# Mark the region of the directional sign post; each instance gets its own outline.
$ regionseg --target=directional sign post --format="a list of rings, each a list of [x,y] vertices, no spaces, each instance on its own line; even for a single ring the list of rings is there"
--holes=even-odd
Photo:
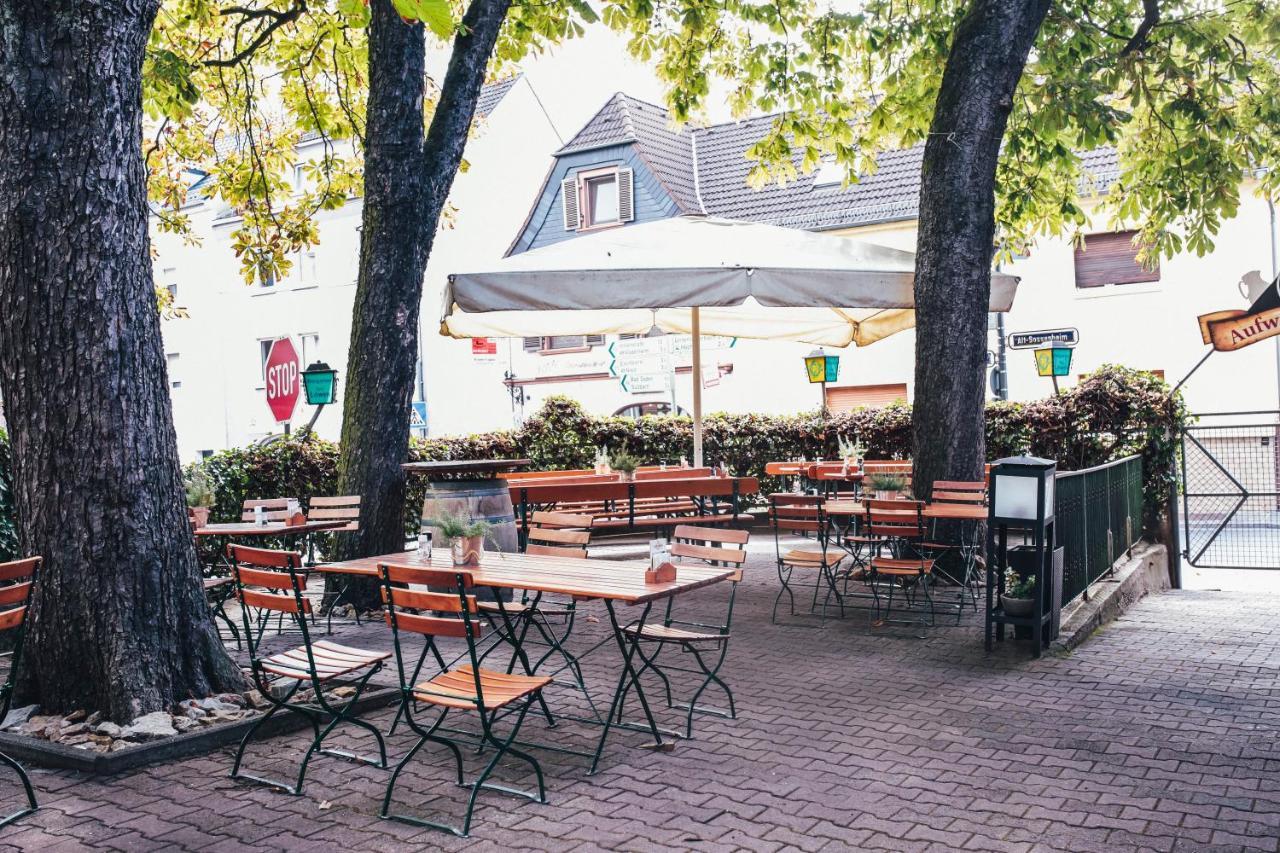
[[[298,354],[290,338],[286,337],[275,340],[271,347],[264,369],[267,402],[278,424],[288,422],[292,417],[298,401],[300,389],[300,366]]]
[[[618,378],[623,391],[634,394],[659,392],[667,388],[669,376],[674,368],[669,346],[665,337],[628,339],[610,343],[607,350],[610,357],[609,370],[611,376]]]

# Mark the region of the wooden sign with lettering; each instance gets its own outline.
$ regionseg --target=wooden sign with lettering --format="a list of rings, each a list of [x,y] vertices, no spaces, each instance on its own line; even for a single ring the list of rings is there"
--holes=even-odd
[[[1280,276],[1256,297],[1248,310],[1227,310],[1208,313],[1198,317],[1204,343],[1213,345],[1215,350],[1234,351],[1254,343],[1280,335]]]

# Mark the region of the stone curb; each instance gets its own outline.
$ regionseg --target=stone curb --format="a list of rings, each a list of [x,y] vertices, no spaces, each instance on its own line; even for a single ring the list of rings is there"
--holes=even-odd
[[[1089,601],[1079,598],[1064,610],[1059,637],[1051,644],[1050,651],[1054,653],[1067,653],[1084,643],[1096,630],[1119,617],[1148,593],[1167,591],[1170,587],[1166,546],[1141,542],[1132,549],[1131,556],[1116,563],[1110,576],[1092,585],[1088,591]]]

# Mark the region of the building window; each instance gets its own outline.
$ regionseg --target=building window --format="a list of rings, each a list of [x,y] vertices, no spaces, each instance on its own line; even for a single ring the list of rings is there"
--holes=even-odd
[[[565,230],[583,230],[620,224],[634,220],[633,185],[633,172],[630,168],[610,167],[579,172],[562,180],[562,206]]]
[[[533,337],[523,338],[523,349],[527,352],[539,352],[543,354],[551,354],[560,352],[579,351],[603,345],[605,341],[605,335],[561,335],[559,336]]]
[[[268,265],[264,264],[259,267],[258,274],[258,283],[261,288],[273,288],[276,283],[274,269]]]
[[[178,284],[176,280],[176,267],[163,268],[162,275],[163,287],[169,294],[173,304],[176,304],[178,293]]]
[[[633,418],[638,418],[644,416],[658,416],[671,414],[671,403],[664,401],[649,401],[651,402],[633,403],[619,408],[614,414],[615,416]],[[688,414],[682,407],[676,406],[676,414],[683,416]]]
[[[1134,243],[1136,231],[1124,231],[1088,235],[1081,246],[1076,248],[1074,255],[1076,288],[1087,288],[1160,281],[1159,265],[1147,270],[1136,258],[1140,247]]]
[[[265,387],[265,370],[272,346],[276,338],[259,339],[260,353],[260,375],[262,383],[261,387]]]
[[[166,366],[168,379],[171,389],[178,389],[182,387],[182,381],[179,376],[179,353],[170,353],[166,355]]]
[[[307,164],[295,164],[293,171],[293,189],[296,194],[303,194],[308,188],[308,183],[306,171]]]
[[[302,366],[304,369],[313,362],[321,360],[320,351],[320,342],[318,333],[306,333],[300,335],[301,349],[300,357]]]
[[[826,403],[831,414],[849,412],[859,408],[882,408],[899,401],[906,402],[907,388],[904,383],[837,387],[827,387],[826,392]]]
[[[299,285],[304,287],[317,285],[317,264],[315,251],[302,251],[298,253],[297,264],[298,279]]]

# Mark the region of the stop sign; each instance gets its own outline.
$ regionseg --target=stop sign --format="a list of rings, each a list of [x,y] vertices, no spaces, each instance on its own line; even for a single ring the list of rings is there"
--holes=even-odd
[[[277,422],[285,422],[290,420],[296,407],[299,395],[300,383],[300,367],[299,358],[290,338],[285,337],[276,340],[272,345],[265,366],[265,378],[267,402]]]

